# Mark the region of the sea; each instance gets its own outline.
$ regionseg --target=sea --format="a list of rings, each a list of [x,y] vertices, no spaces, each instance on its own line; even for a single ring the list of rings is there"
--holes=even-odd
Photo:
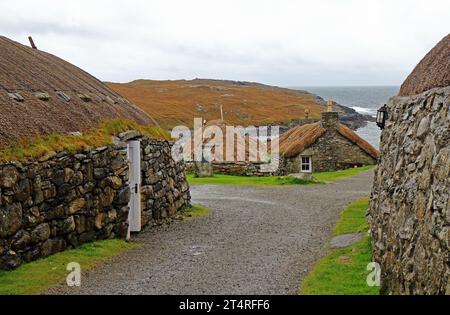
[[[398,94],[399,90],[399,86],[332,86],[328,87],[322,86],[308,86],[304,87],[292,87],[295,89],[304,90],[317,95],[326,100],[332,100],[342,105],[353,108],[359,113],[369,115],[376,117],[377,110],[383,105],[387,103],[390,97]],[[380,146],[380,141],[381,131],[374,122],[369,122],[367,126],[356,131],[360,136],[377,148]]]

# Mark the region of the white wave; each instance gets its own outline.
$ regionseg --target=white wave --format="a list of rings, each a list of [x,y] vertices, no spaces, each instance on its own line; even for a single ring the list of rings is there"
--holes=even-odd
[[[374,117],[376,117],[377,110],[375,109],[366,108],[362,107],[354,106],[351,108],[353,109],[359,113],[362,114],[366,115],[370,115]]]

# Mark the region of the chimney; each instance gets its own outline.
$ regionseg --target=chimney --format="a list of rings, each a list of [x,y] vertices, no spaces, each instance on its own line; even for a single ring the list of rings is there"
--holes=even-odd
[[[28,37],[32,50],[33,49],[37,50],[37,47],[36,47],[34,42],[31,36]]]
[[[322,113],[321,120],[321,126],[326,129],[336,129],[339,123],[339,116],[338,112],[333,111],[333,100],[332,102],[331,100],[327,102],[327,111]]]

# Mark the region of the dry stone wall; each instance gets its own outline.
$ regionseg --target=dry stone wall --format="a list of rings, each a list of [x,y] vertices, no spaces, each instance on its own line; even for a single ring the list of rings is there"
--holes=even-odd
[[[450,87],[433,89],[418,95],[409,97],[393,97],[388,104],[389,118],[386,128],[382,133],[381,153],[382,157],[376,173],[369,214],[373,244],[373,259],[382,266],[382,294],[450,294],[449,279],[450,275],[449,264],[449,229],[450,211],[449,200],[450,182],[449,178],[450,156]]]
[[[147,139],[142,139],[141,144],[142,168],[142,187],[141,185],[143,215],[142,226],[157,225],[173,217],[179,211],[183,210],[190,205],[190,193],[183,162],[176,162],[172,159],[171,152],[171,144],[167,142]]]
[[[125,142],[107,147],[71,153],[61,153],[27,164],[13,163],[0,165],[0,269],[14,269],[24,262],[32,261],[92,241],[113,238],[125,238],[128,231],[128,219],[130,192],[128,183],[129,169]],[[189,205],[190,201],[189,187],[185,178],[183,165],[174,162],[170,155],[170,144],[165,141],[142,139],[142,187],[143,221],[144,225],[156,224],[172,216]]]

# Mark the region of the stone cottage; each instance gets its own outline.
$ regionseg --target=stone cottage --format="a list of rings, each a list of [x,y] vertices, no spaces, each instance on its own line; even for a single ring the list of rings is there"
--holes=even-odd
[[[373,247],[373,260],[381,266],[382,294],[450,294],[450,236],[449,232],[450,216],[449,194],[450,146],[450,35],[447,35],[439,44],[428,53],[402,85],[399,95],[390,99],[388,105],[388,121],[382,134],[380,163],[376,172],[369,212]]]
[[[316,123],[302,125],[291,129],[285,133],[280,138],[280,166],[279,173],[285,175],[299,173],[309,173],[316,172],[333,171],[368,165],[372,165],[376,164],[380,153],[371,145],[350,129],[339,122],[339,113],[333,111],[331,102],[329,102],[327,111],[322,113],[321,121]]]
[[[131,232],[138,232],[145,226],[160,223],[174,216],[190,204],[189,186],[186,179],[183,165],[174,161],[171,155],[171,145],[167,140],[147,138],[135,130],[129,130],[117,135],[111,143],[99,148],[82,148],[71,151],[52,152],[35,158],[21,161],[9,161],[0,165],[0,269],[13,269],[23,263],[44,257],[91,241],[118,237],[127,238]],[[126,119],[139,125],[158,126],[153,119],[92,76],[71,64],[50,54],[20,44],[0,36],[0,155],[3,148],[32,137],[54,133],[61,135],[74,134],[79,135],[111,119]]]
[[[194,142],[184,148],[190,157],[190,161],[186,162],[186,167],[189,172],[192,172],[201,177],[210,176],[213,174],[221,174],[241,176],[268,176],[272,173],[263,171],[264,165],[267,165],[267,161],[270,151],[270,146],[254,137],[247,134],[242,134],[239,132],[233,133],[232,141],[234,145],[232,157],[227,157],[227,142],[229,136],[227,132],[227,126],[231,126],[221,119],[209,121],[202,129],[196,130],[193,136],[202,138],[203,148],[210,156],[212,162],[192,162],[194,155]],[[208,128],[214,128],[212,131],[216,130],[221,132],[223,144],[220,156],[223,158],[217,161],[216,154],[221,147],[212,145],[216,137],[221,135],[212,134],[208,134]],[[241,152],[238,147],[238,143],[243,144]],[[207,133],[206,137],[203,133]]]

